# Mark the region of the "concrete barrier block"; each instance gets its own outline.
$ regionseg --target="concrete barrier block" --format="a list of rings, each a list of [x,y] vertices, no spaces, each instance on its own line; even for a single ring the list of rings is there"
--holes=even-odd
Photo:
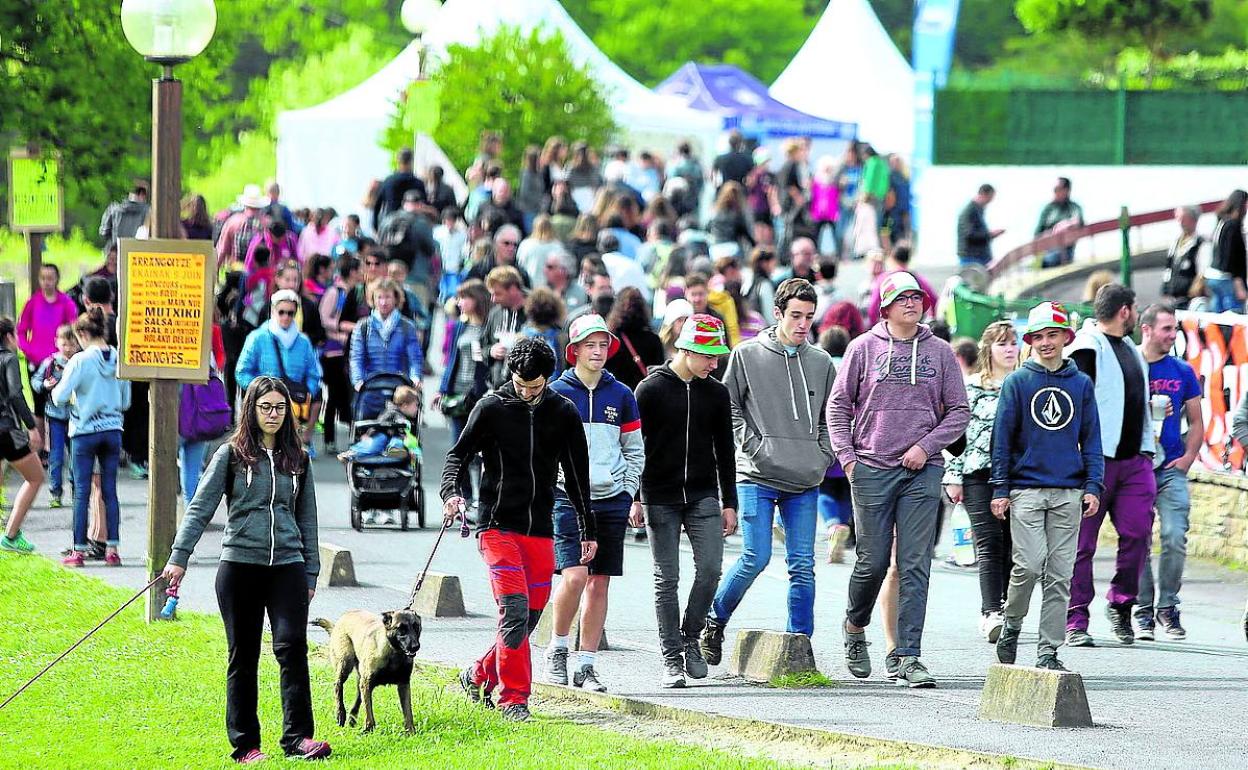
[[[337,587],[342,586],[353,587],[358,585],[354,571],[352,556],[348,549],[328,543],[321,542],[319,546],[321,568],[317,581],[318,587]]]
[[[1093,723],[1081,674],[1070,672],[1059,672],[1022,666],[995,664],[990,667],[982,694],[979,715],[980,719],[1044,727],[1092,727]]]
[[[753,629],[738,631],[736,642],[728,659],[729,673],[756,682],[769,682],[778,676],[817,670],[809,637],[805,635]]]
[[[430,572],[414,598],[413,609],[423,617],[462,617],[466,615],[459,578],[454,575]]]
[[[542,614],[534,634],[533,642],[539,646],[549,646],[553,632],[553,605],[548,604]],[[581,642],[580,635],[580,608],[573,619],[570,640],[570,649],[575,650],[580,649]],[[610,649],[608,642],[607,632],[604,626],[598,647],[598,651],[605,651]]]

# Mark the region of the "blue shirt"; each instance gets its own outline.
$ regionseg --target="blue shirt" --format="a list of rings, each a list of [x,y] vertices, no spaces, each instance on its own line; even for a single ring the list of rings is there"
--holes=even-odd
[[[1183,418],[1184,406],[1188,400],[1202,396],[1203,392],[1199,381],[1191,366],[1172,355],[1168,355],[1157,361],[1149,364],[1150,394],[1155,395],[1161,394],[1170,396],[1173,406],[1172,414],[1164,420],[1161,435],[1161,445],[1165,454],[1164,465],[1180,458],[1185,451],[1181,422]]]

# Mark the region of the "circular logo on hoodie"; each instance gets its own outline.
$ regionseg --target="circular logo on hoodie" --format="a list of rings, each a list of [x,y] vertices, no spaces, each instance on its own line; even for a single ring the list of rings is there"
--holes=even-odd
[[[1073,401],[1068,393],[1058,387],[1051,386],[1042,388],[1036,392],[1031,401],[1030,408],[1031,417],[1038,426],[1046,430],[1055,431],[1063,429],[1072,421],[1074,414]]]

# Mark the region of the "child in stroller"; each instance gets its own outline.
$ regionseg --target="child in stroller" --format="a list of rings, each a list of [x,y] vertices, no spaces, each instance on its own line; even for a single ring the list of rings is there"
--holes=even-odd
[[[368,457],[383,455],[390,458],[402,459],[409,456],[409,437],[413,423],[419,420],[421,405],[421,393],[411,386],[403,385],[396,388],[384,410],[365,434],[345,451],[338,455],[338,459],[344,462],[356,461]]]

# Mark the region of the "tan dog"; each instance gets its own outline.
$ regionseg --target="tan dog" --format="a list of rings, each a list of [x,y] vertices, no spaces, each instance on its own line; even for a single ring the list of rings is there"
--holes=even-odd
[[[375,729],[372,693],[377,686],[392,684],[397,686],[405,730],[410,733],[414,731],[410,691],[410,681],[413,657],[420,648],[421,618],[411,610],[398,610],[377,614],[361,610],[346,612],[336,624],[320,617],[311,622],[330,633],[329,656],[336,673],[335,690],[338,726],[346,725],[347,717],[343,695],[344,685],[353,670],[357,673],[357,696],[350,713],[350,722],[353,727],[362,702],[365,708],[364,732]]]

